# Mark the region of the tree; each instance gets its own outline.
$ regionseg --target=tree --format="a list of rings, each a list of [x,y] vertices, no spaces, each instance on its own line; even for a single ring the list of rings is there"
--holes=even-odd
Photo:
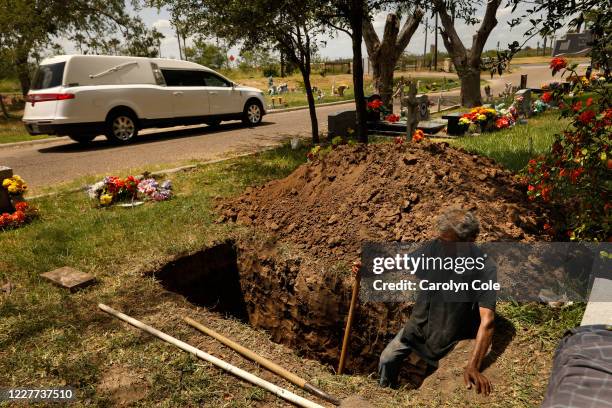
[[[225,50],[218,46],[207,42],[204,38],[199,37],[194,40],[194,47],[188,47],[184,50],[185,52],[186,59],[208,67],[214,69],[219,69],[223,67],[227,58]]]
[[[69,2],[62,0],[0,0],[0,53],[8,58],[20,82],[23,95],[28,92],[30,85],[30,61],[34,54],[39,53],[61,37],[77,40],[81,47],[87,44],[102,47],[103,41],[109,35],[119,31],[124,38],[131,37],[127,43],[140,50],[142,44],[136,46],[136,42],[142,42],[150,33],[138,18],[133,17],[127,12],[124,0],[73,0]],[[135,1],[132,6],[137,7]]]
[[[334,30],[341,31],[350,36],[352,45],[353,57],[352,77],[353,77],[354,96],[356,107],[356,136],[358,141],[367,144],[368,140],[366,104],[364,90],[364,82],[363,77],[364,73],[361,47],[363,34],[363,23],[365,19],[369,18],[368,11],[370,12],[376,8],[373,4],[368,8],[369,1],[365,0],[331,0],[326,2],[324,7],[321,7],[318,16],[322,23]]]
[[[446,48],[450,55],[461,82],[461,105],[468,107],[478,106],[482,104],[480,89],[481,55],[485,44],[490,33],[497,24],[496,13],[502,0],[488,0],[483,18],[479,28],[473,37],[471,46],[468,50],[462,42],[455,28],[454,18],[449,13],[445,0],[433,0],[435,11],[439,14],[442,24],[441,35]],[[478,23],[468,12],[465,21],[471,24]],[[460,1],[450,3],[465,3]],[[475,10],[468,5],[468,9]]]
[[[363,36],[368,52],[369,59],[372,65],[373,75],[373,82],[385,105],[392,108],[393,79],[393,74],[396,64],[422,20],[423,12],[419,7],[416,7],[404,24],[400,30],[400,22],[401,16],[395,13],[391,13],[387,14],[382,43],[375,31],[372,20],[367,18],[363,20]]]
[[[319,143],[318,122],[310,79],[311,69],[311,58],[317,49],[317,37],[325,32],[325,27],[319,24],[316,18],[321,2],[314,0],[254,0],[247,2],[239,0],[156,0],[155,5],[170,7],[173,11],[181,11],[189,23],[190,31],[206,36],[214,35],[227,41],[232,45],[240,44],[243,50],[249,50],[275,48],[301,71],[308,102],[313,142]]]

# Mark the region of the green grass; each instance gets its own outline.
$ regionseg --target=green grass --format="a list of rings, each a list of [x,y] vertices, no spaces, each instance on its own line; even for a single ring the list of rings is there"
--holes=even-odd
[[[191,171],[171,175],[177,196],[168,202],[151,203],[132,209],[113,208],[95,209],[84,193],[66,193],[34,200],[40,211],[40,218],[24,228],[0,233],[0,284],[10,281],[17,287],[9,296],[0,293],[0,383],[4,386],[25,386],[70,385],[77,388],[78,398],[75,406],[118,406],[113,393],[99,388],[113,370],[122,369],[138,381],[126,387],[132,391],[144,388],[140,406],[225,406],[229,407],[286,406],[282,401],[219,371],[98,311],[97,302],[106,303],[241,367],[261,375],[261,368],[248,363],[180,323],[178,317],[187,314],[225,333],[231,333],[246,346],[297,369],[333,394],[360,393],[379,406],[431,405],[431,400],[419,398],[420,392],[384,390],[379,388],[374,380],[365,376],[336,376],[327,368],[301,359],[291,351],[270,342],[267,334],[234,320],[227,320],[163,291],[158,283],[142,273],[155,269],[177,256],[196,251],[227,237],[251,232],[243,227],[215,223],[217,199],[239,194],[247,187],[286,176],[304,161],[307,147],[294,151],[285,146],[259,154],[203,166]],[[540,306],[501,304],[499,311],[516,329],[519,345],[540,342],[538,360],[528,367],[516,367],[512,360],[523,356],[522,346],[517,346],[497,363],[504,370],[516,370],[516,376],[507,378],[506,389],[490,397],[499,406],[532,406],[542,395],[548,361],[563,331],[579,322],[581,305],[556,311]],[[95,275],[97,284],[74,295],[44,282],[39,273],[67,265]],[[449,397],[463,402],[464,390]],[[295,388],[281,381],[282,385],[296,392]],[[541,381],[535,389],[532,380]],[[83,185],[83,178],[73,184]]]
[[[21,121],[17,119],[5,120],[0,117],[0,144],[36,140],[52,137],[48,135],[37,135],[35,136],[29,135]]]
[[[0,93],[20,93],[21,91],[20,85],[18,81],[17,80],[9,79],[0,79]]]
[[[528,123],[523,125],[518,124],[512,128],[490,133],[486,133],[476,136],[466,136],[451,140],[451,144],[464,148],[469,151],[492,158],[510,170],[517,171],[525,167],[528,161],[535,156],[546,153],[549,149],[554,139],[554,134],[561,133],[566,127],[569,121],[559,118],[558,112],[548,112],[541,115],[528,119]]]

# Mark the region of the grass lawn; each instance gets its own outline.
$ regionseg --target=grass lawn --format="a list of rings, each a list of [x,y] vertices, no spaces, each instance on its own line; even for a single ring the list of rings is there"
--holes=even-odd
[[[63,194],[36,200],[41,218],[18,230],[0,232],[0,285],[10,280],[17,288],[9,295],[0,294],[0,383],[4,386],[33,386],[70,385],[77,388],[77,406],[103,406],[125,405],[137,399],[139,406],[171,407],[203,405],[217,407],[287,406],[284,402],[255,387],[222,373],[217,369],[96,310],[97,302],[105,303],[190,343],[301,394],[305,394],[194,331],[179,321],[181,315],[189,315],[283,365],[291,368],[333,394],[340,396],[359,393],[381,407],[414,405],[439,406],[433,389],[415,391],[379,389],[374,379],[363,376],[337,376],[317,362],[304,360],[286,348],[271,342],[265,332],[197,307],[166,291],[153,279],[142,273],[155,269],[177,256],[193,252],[234,234],[251,233],[242,227],[214,223],[218,216],[214,211],[216,199],[238,194],[248,186],[284,176],[304,162],[307,146],[295,152],[286,146],[268,152],[200,167],[196,170],[172,175],[177,196],[170,201],[146,205],[129,210],[118,208],[94,209],[84,193]],[[505,380],[495,384],[496,392],[487,400],[479,399],[477,404],[496,406],[535,406],[541,401],[554,348],[565,330],[579,322],[584,307],[578,305],[559,310],[533,305],[500,304],[498,311],[515,329],[512,347],[495,362]],[[98,284],[80,292],[70,294],[43,281],[38,274],[66,265],[94,274]],[[449,406],[461,405],[475,394],[460,387],[445,404]],[[529,358],[530,364],[516,364]],[[490,137],[505,136],[500,132]]]
[[[547,153],[554,139],[554,134],[562,132],[568,124],[568,120],[560,118],[558,112],[552,111],[529,119],[526,125],[517,125],[512,128],[496,132],[482,134],[478,136],[466,136],[450,140],[451,144],[462,147],[471,152],[490,157],[512,171],[518,171],[527,165],[528,160],[540,154]],[[530,152],[530,139],[532,143],[532,149]]]
[[[43,139],[48,138],[53,136],[45,135],[39,135],[33,136],[28,134],[22,122],[18,119],[5,120],[0,118],[0,144],[7,143],[26,141]]]

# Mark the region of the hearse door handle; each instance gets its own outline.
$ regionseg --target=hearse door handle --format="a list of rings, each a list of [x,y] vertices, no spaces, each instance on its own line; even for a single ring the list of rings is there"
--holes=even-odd
[[[184,95],[183,94],[183,92],[175,91],[177,92],[173,92],[173,95],[178,96]]]

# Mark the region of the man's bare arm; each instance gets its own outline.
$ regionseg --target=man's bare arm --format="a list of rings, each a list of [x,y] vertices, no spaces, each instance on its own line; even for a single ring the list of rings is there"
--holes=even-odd
[[[487,396],[491,391],[491,383],[484,375],[480,373],[481,364],[491,344],[494,330],[494,313],[491,309],[480,307],[480,324],[476,338],[475,346],[470,357],[467,365],[464,371],[464,380],[468,390],[475,386],[478,393],[483,393]]]

